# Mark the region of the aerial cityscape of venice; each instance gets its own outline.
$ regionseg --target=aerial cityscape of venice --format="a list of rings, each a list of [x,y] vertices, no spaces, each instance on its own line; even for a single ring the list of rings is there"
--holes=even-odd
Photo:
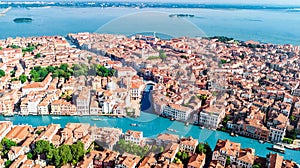
[[[189,0],[185,1],[173,0],[105,0],[80,0],[72,1],[58,0],[48,1],[5,0],[0,2],[0,168],[251,168],[300,168],[300,0],[251,0],[246,1],[234,0]]]

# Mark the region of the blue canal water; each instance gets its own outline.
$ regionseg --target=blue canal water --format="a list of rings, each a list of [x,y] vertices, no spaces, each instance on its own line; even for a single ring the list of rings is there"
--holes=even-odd
[[[49,8],[14,8],[8,12],[5,16],[0,17],[0,40],[8,37],[27,36],[56,35],[65,35],[71,32],[94,32],[100,29],[104,26],[127,15],[150,11],[159,12],[166,12],[171,14],[178,13],[186,13],[195,15],[195,17],[182,19],[189,21],[196,26],[208,36],[223,35],[235,38],[241,40],[253,40],[278,44],[286,44],[288,43],[300,45],[300,13],[295,10],[267,10],[261,9],[257,10],[243,9],[191,9],[181,8],[177,9],[155,8],[144,8],[140,9],[132,8],[120,8],[116,7],[108,8],[74,8],[53,7]],[[132,22],[126,23],[133,26],[118,26],[118,28],[112,27],[113,33],[119,33],[126,32],[126,29],[133,29],[137,26],[133,20]],[[30,17],[34,20],[30,23],[14,23],[13,19],[17,17]],[[145,15],[140,19],[145,23],[150,20],[150,16]],[[174,25],[170,23],[165,25],[164,29],[169,30],[173,29]],[[192,29],[187,29],[186,32],[188,32]]]
[[[101,127],[110,127],[121,128],[124,132],[127,130],[132,130],[143,131],[145,137],[150,137],[154,138],[161,133],[170,133],[177,134],[182,137],[191,136],[198,139],[201,142],[208,142],[213,149],[218,139],[228,139],[232,141],[241,143],[243,148],[248,148],[246,147],[254,148],[258,156],[266,156],[270,151],[265,148],[273,145],[268,143],[261,144],[256,140],[251,139],[243,137],[233,137],[226,133],[218,131],[214,131],[206,129],[201,129],[197,126],[193,125],[185,126],[184,123],[179,122],[175,121],[171,121],[168,119],[159,117],[156,115],[145,112],[141,112],[141,116],[138,118],[119,118],[99,117],[103,120],[99,121],[94,121],[90,120],[94,117],[88,116],[61,116],[60,119],[54,119],[50,116],[25,116],[5,117],[1,116],[0,120],[9,120],[16,124],[28,124],[33,126],[37,126],[41,125],[45,126],[51,123],[60,124],[63,128],[67,123],[72,122],[88,123],[91,125],[95,125]],[[151,86],[147,86],[143,96],[143,100],[142,102],[141,109],[147,111],[150,109],[149,93],[149,89],[151,89]],[[300,164],[300,152],[287,149],[285,154],[281,154],[287,159],[292,159]],[[167,130],[167,128],[175,129],[179,132],[174,133]],[[139,126],[135,127],[130,126],[131,123],[135,123]]]

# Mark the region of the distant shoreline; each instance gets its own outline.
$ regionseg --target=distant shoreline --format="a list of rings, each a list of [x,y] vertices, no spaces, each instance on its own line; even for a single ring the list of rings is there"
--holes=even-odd
[[[91,1],[87,2],[83,1],[69,2],[60,1],[56,2],[42,1],[38,2],[28,1],[29,2],[23,1],[17,2],[5,1],[0,2],[0,8],[15,7],[21,7],[25,8],[32,7],[64,7],[77,8],[100,7],[106,8],[111,7],[117,7],[140,8],[192,8],[215,9],[230,9],[228,10],[237,9],[262,10],[286,10],[289,12],[298,12],[300,7],[300,6],[296,6],[288,5],[290,6],[274,5],[247,5],[225,4],[210,4],[188,3],[165,3],[143,2],[138,3],[130,2],[103,2]]]

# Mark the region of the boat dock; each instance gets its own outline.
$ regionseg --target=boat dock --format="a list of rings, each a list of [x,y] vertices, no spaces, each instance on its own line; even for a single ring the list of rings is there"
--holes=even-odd
[[[5,16],[7,12],[11,10],[12,8],[13,7],[9,7],[5,9],[0,13],[0,16]]]

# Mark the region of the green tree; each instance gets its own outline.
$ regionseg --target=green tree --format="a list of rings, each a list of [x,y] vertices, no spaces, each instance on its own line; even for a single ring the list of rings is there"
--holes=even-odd
[[[52,152],[53,160],[55,166],[58,167],[61,165],[61,161],[62,159],[60,153],[58,149],[54,149]]]
[[[34,69],[30,71],[31,79],[32,80],[35,82],[38,82],[40,80],[39,75],[36,70],[35,71]]]
[[[222,124],[225,128],[227,126],[227,122],[230,120],[230,116],[226,115],[223,120],[222,123]]]
[[[161,153],[165,150],[164,149],[161,145],[159,148],[159,152]]]
[[[70,146],[71,152],[73,156],[73,160],[77,162],[79,161],[81,157],[83,157],[85,152],[84,149],[84,144],[80,141],[79,141],[75,144],[73,144]]]
[[[27,80],[27,76],[25,74],[21,74],[19,77],[19,81],[20,80],[22,84],[26,82]]]
[[[228,155],[226,158],[226,166],[230,165],[231,164],[230,157]]]
[[[295,121],[296,119],[296,117],[292,115],[291,114],[290,119],[291,121]]]
[[[224,36],[215,36],[210,38],[211,39],[217,39],[218,42],[221,42],[226,43],[235,39]]]
[[[27,46],[29,47],[23,48],[22,47],[22,52],[33,52],[35,50],[35,46],[31,44],[29,45]]]
[[[32,159],[33,158],[33,154],[29,152],[28,154],[27,152],[27,157],[28,159]]]
[[[47,68],[46,66],[46,70],[49,72],[54,73],[57,68],[56,68],[52,66],[48,66]]]
[[[37,154],[48,153],[50,151],[51,147],[50,143],[48,141],[42,140],[40,140],[36,142],[35,145],[34,152]]]
[[[44,68],[42,68],[42,69],[38,71],[40,77],[40,81],[43,81],[48,74],[49,72]]]
[[[43,132],[41,130],[37,130],[35,133],[38,135],[39,135]]]
[[[256,163],[251,167],[254,168],[261,168],[261,164],[260,163]]]
[[[2,150],[3,152],[4,148],[1,142],[0,145],[0,155],[1,157],[3,155]]]
[[[201,105],[203,106],[206,102],[206,101],[208,98],[209,97],[205,94],[200,94],[202,95],[197,95],[197,96],[201,101]]]
[[[297,131],[294,129],[290,130],[292,131],[288,131],[287,129],[286,133],[286,137],[291,139],[294,140],[297,138]]]
[[[4,76],[5,76],[5,70],[4,72],[1,68],[0,71],[0,78]]]
[[[181,151],[177,152],[176,156],[178,159],[179,160],[184,164],[187,164],[189,160],[190,157],[188,153],[184,152],[179,152]]]
[[[199,154],[204,154],[202,153],[206,154],[206,152],[205,145],[203,143],[199,143],[196,148],[196,153]]]
[[[70,146],[66,145],[63,145],[58,148],[59,152],[59,154],[61,157],[61,165],[65,165],[67,163],[72,161],[73,157],[72,153],[71,152]]]
[[[204,143],[204,147],[206,151],[206,153],[207,155],[211,155],[212,154],[212,150],[210,146],[207,142]]]
[[[34,58],[37,59],[41,57],[41,54],[39,53],[35,55]]]
[[[182,152],[178,151],[180,152],[177,152],[176,157],[178,158],[182,158]]]
[[[159,57],[163,60],[161,61],[165,61],[167,57],[166,53],[162,50],[159,51]]]
[[[293,143],[293,139],[289,138],[283,138],[283,142],[285,143],[292,144]]]
[[[221,64],[223,64],[227,63],[227,60],[221,59]]]
[[[185,151],[182,155],[182,160],[185,161],[189,158],[189,156]]]
[[[180,158],[175,157],[173,162],[179,164],[183,162],[179,159]]]
[[[150,147],[147,145],[143,147],[140,146],[131,142],[127,142],[123,139],[120,139],[117,144],[117,145],[114,146],[114,150],[119,151],[121,153],[125,152],[137,155],[141,157],[143,157],[147,155],[150,150]]]
[[[6,47],[12,47],[10,48],[16,49],[20,48],[20,46],[12,44],[12,45],[9,46],[9,45]]]
[[[61,69],[66,72],[68,71],[69,65],[65,63],[63,64],[61,64],[59,68],[60,69]]]
[[[12,83],[14,81],[19,81],[19,79],[15,77],[11,79]]]
[[[15,72],[15,70],[11,70],[13,71],[10,71],[11,77],[15,77],[16,70]]]
[[[1,144],[6,148],[4,149],[10,150],[12,146],[17,146],[17,143],[12,140],[5,137],[5,138],[2,139]]]
[[[7,160],[5,163],[5,168],[11,167],[9,166],[13,163],[12,162],[11,160]]]

